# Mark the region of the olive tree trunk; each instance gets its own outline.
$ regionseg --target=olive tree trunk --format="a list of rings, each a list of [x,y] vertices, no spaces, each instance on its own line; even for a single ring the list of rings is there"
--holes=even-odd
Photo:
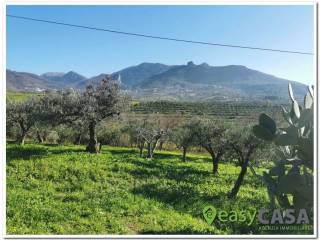
[[[237,195],[239,191],[241,185],[242,185],[244,178],[245,175],[247,171],[247,163],[241,166],[241,170],[239,175],[229,195],[229,198],[236,198]]]
[[[147,144],[147,150],[148,150],[147,154],[147,158],[152,158],[153,156],[152,145],[149,141]]]
[[[145,143],[142,141],[138,143],[139,152],[139,156],[142,157],[143,157],[143,151]]]
[[[183,152],[182,161],[185,162],[186,162],[186,157],[187,147],[182,147]]]
[[[219,162],[217,158],[214,158],[212,162],[213,162],[213,174],[216,175],[218,174],[218,164]]]
[[[223,154],[223,152],[219,152],[215,155],[212,155],[213,170],[213,174],[216,175],[218,174],[218,166],[221,158]]]
[[[43,143],[44,141],[44,140],[39,131],[37,131],[37,137],[38,143]]]
[[[162,141],[160,141],[159,144],[159,151],[162,151],[164,142]]]
[[[81,143],[82,134],[78,134],[74,142],[75,145],[80,145]]]
[[[154,151],[156,147],[159,140],[159,138],[158,138],[154,140],[154,142],[152,141],[148,142],[147,145],[148,152],[147,154],[147,158],[153,158]]]
[[[91,153],[98,153],[99,151],[99,143],[98,145],[95,129],[95,125],[97,125],[93,122],[92,121],[89,125],[89,142],[87,147],[86,150],[87,151]]]
[[[20,145],[24,145],[26,136],[26,132],[22,132],[18,140],[18,142]]]
[[[24,124],[21,122],[19,124],[21,132],[21,133],[18,139],[18,143],[21,145],[24,145],[25,139],[28,131]]]

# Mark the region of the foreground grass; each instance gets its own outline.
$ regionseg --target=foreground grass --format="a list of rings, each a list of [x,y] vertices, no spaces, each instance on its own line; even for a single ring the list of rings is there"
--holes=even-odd
[[[249,172],[236,200],[230,200],[226,197],[236,179],[239,169],[232,164],[220,164],[220,176],[213,176],[211,172],[212,164],[206,157],[196,156],[191,156],[186,163],[181,162],[179,155],[170,153],[157,153],[154,159],[150,160],[139,158],[137,153],[134,149],[105,147],[101,154],[94,155],[83,152],[84,146],[50,146],[30,144],[23,146],[8,144],[7,149],[7,234],[14,234],[239,234],[250,233],[257,234],[262,233],[256,222],[251,226],[241,223],[222,223],[215,221],[211,227],[204,220],[202,214],[203,207],[210,204],[221,210],[247,210],[268,207],[268,199],[265,189]]]

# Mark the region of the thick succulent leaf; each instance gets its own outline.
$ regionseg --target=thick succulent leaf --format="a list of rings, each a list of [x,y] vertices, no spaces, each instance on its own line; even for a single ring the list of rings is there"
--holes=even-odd
[[[313,110],[311,109],[304,109],[301,113],[301,115],[299,121],[299,127],[303,127],[309,124],[312,124],[313,120]]]
[[[292,169],[289,169],[288,174],[289,175],[295,175],[296,176],[300,174],[300,168],[296,165],[295,165],[290,168]]]
[[[288,87],[288,89],[289,95],[292,101],[295,101],[292,88],[292,86],[289,82]]]
[[[276,166],[274,166],[274,167],[270,169],[269,174],[272,176],[281,176],[285,175],[285,170],[284,161],[281,161],[277,162]]]
[[[304,186],[299,186],[297,189],[297,191],[299,194],[300,195],[304,198],[309,201],[312,201],[313,199],[313,185],[302,185]]]
[[[305,180],[302,175],[297,174],[293,174],[289,175],[283,176],[281,179],[280,177],[278,187],[277,189],[278,193],[294,193],[298,189],[303,186],[305,185]]]
[[[274,120],[267,115],[263,113],[264,114],[260,114],[259,119],[259,124],[270,131],[273,134],[277,133],[276,132],[276,124]]]
[[[311,97],[315,97],[314,96],[313,86],[308,86],[308,90],[311,96]]]
[[[305,94],[304,103],[304,107],[307,109],[311,108],[313,104],[313,98],[310,93],[311,92],[307,92],[306,96]]]
[[[275,179],[272,178],[270,174],[264,171],[263,173],[263,177],[264,183],[268,186],[268,190],[269,188],[273,193],[276,189],[276,184],[277,186]]]
[[[290,124],[292,124],[291,115],[290,117],[290,112],[289,112],[282,106],[281,106],[284,119]]]
[[[294,137],[288,134],[279,134],[281,135],[277,135],[275,139],[275,144],[279,146],[285,146],[296,145],[298,142],[298,137]]]
[[[303,135],[305,132],[305,127],[301,127],[300,130],[300,136],[304,136]]]
[[[293,108],[295,116],[299,119],[300,117],[300,108],[298,102],[294,100],[293,103]]]
[[[290,113],[290,118],[292,122],[292,124],[296,124],[298,122],[298,118],[296,116],[294,109],[294,105],[292,102],[292,105]]]
[[[276,201],[275,195],[271,190],[270,188],[267,188],[267,191],[269,199],[270,204],[270,208],[273,209],[275,208],[275,199]]]
[[[309,201],[306,201],[306,200],[302,195],[298,193],[294,193],[293,196],[293,204],[294,208],[298,210],[299,209],[308,209],[308,207]]]
[[[256,125],[254,126],[253,127],[253,132],[255,136],[261,139],[268,141],[272,141],[274,139],[275,135],[270,132],[269,130],[264,127],[260,125]]]
[[[288,126],[290,127],[284,128],[280,128],[280,130],[281,130],[285,133],[291,136],[296,138],[297,136],[298,138],[298,128],[293,125]]]
[[[310,169],[313,169],[313,139],[301,138],[300,138],[298,142],[298,157],[301,158]]]
[[[277,176],[279,171],[279,167],[277,166],[275,166],[271,168],[269,172],[270,175],[273,176]]]
[[[299,145],[300,149],[304,151],[305,152],[309,152],[313,154],[313,139],[311,138],[312,139],[306,138],[300,138],[299,141]]]
[[[311,170],[313,170],[314,166],[313,160],[313,156],[311,156],[302,151],[298,151],[298,155],[297,153],[299,159],[303,160],[303,164],[308,168]]]

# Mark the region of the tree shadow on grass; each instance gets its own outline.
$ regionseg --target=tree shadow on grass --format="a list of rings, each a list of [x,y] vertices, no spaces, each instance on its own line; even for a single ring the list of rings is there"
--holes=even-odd
[[[39,142],[39,145],[44,146],[53,147],[57,147],[62,146],[56,143],[42,143],[40,144]]]
[[[202,218],[202,210],[204,206],[208,203],[214,202],[218,204],[217,206],[222,204],[224,198],[219,195],[210,195],[206,193],[200,193],[194,186],[182,184],[183,185],[160,185],[157,183],[147,183],[133,189],[131,193],[141,195],[146,198],[153,199],[159,202],[161,202],[174,208],[178,212],[192,215],[193,217]]]
[[[50,154],[58,155],[61,154],[79,153],[89,153],[84,150],[86,149],[50,149]]]
[[[129,162],[137,166],[135,169],[126,169],[127,173],[131,174],[134,178],[138,180],[137,185],[131,190],[133,194],[141,195],[146,198],[153,199],[173,207],[178,212],[190,214],[195,217],[200,218],[202,217],[202,210],[205,205],[209,203],[214,203],[215,206],[224,206],[232,208],[239,204],[242,205],[250,201],[258,205],[262,202],[258,198],[250,197],[246,194],[243,196],[239,195],[236,199],[228,199],[227,196],[228,192],[218,191],[213,193],[202,191],[197,186],[206,182],[211,178],[215,179],[210,183],[228,185],[228,191],[232,188],[235,180],[238,174],[236,172],[231,178],[231,174],[223,174],[216,176],[213,175],[211,171],[198,169],[184,164],[178,165],[174,165],[169,162],[157,161],[158,159],[144,161],[138,159],[134,159]],[[252,183],[256,183],[258,188],[257,180],[247,174],[245,181],[239,193],[243,191],[244,185],[248,185],[253,186]],[[165,179],[176,181],[177,182],[166,181]],[[221,175],[229,175],[223,177]]]
[[[12,160],[29,160],[32,158],[41,158],[41,157],[50,155],[55,154],[53,155],[65,154],[70,153],[85,152],[85,149],[69,149],[67,148],[63,149],[59,148],[55,148],[55,145],[48,144],[30,145],[12,145],[10,144],[8,148],[7,146],[6,153],[6,161],[9,162]],[[50,145],[50,148],[46,147]]]
[[[177,160],[182,162],[182,153],[177,152],[173,153],[167,152],[156,151],[154,154],[155,159],[159,160],[171,158],[177,158]],[[202,155],[196,156],[198,155],[192,155],[190,156],[187,152],[186,158],[186,162],[190,162],[199,161],[199,160],[203,162],[212,162],[212,159],[209,157],[211,156]]]
[[[134,154],[134,153],[138,154],[137,150],[128,148],[129,149],[108,149],[104,150],[102,146],[102,150],[108,152],[112,154]]]
[[[213,193],[202,192],[196,187],[192,185],[181,184],[177,185],[173,185],[159,184],[159,182],[151,183],[143,184],[139,186],[132,189],[131,192],[138,195],[142,196],[147,199],[152,199],[156,201],[164,204],[171,207],[176,211],[185,214],[189,214],[196,218],[203,218],[202,212],[203,208],[209,204],[213,205],[224,210],[245,209],[248,205],[248,203],[253,204],[258,209],[262,208],[266,208],[269,206],[267,201],[265,200],[262,201],[258,196],[254,197],[242,196],[242,194],[239,194],[236,199],[227,199],[227,193],[223,193],[219,192]]]
[[[20,146],[16,145],[18,146],[11,146],[11,147],[6,149],[6,161],[9,162],[12,160],[16,159],[21,160],[28,160],[32,157],[40,157],[48,154],[48,150],[47,148],[39,147],[28,147]]]
[[[145,179],[153,177],[158,177],[165,178],[179,182],[185,181],[189,183],[197,184],[202,182],[204,178],[209,177],[213,173],[203,170],[199,170],[189,166],[184,165],[178,166],[170,164],[164,164],[158,161],[150,160],[142,161],[136,160],[132,160],[129,162],[139,167],[131,170],[125,170],[136,178]]]

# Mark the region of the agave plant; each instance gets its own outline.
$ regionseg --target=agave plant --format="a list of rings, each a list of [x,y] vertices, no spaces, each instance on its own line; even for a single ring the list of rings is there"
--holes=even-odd
[[[267,187],[272,206],[274,207],[276,203],[284,208],[290,208],[312,210],[313,206],[313,169],[314,165],[313,156],[313,87],[309,87],[307,94],[305,96],[303,106],[299,105],[297,101],[294,97],[291,84],[289,84],[288,89],[291,102],[291,109],[282,108],[283,116],[288,126],[283,128],[277,126],[276,122],[266,114],[259,115],[259,124],[253,127],[253,131],[256,136],[266,141],[273,142],[277,147],[277,154],[279,158],[276,160],[274,166],[268,172],[264,172],[261,178]]]

